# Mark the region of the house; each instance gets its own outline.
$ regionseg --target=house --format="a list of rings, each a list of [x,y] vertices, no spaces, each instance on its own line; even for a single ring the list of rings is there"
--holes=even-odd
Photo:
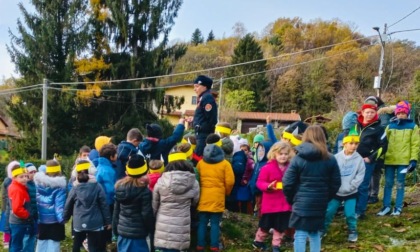
[[[286,126],[292,123],[297,121],[301,121],[301,117],[295,110],[290,113],[281,113],[259,112],[236,112],[237,130],[242,133],[247,133],[260,127],[264,127],[266,124],[266,120],[269,115],[275,129],[282,126]]]
[[[18,138],[19,136],[19,135],[14,127],[7,122],[6,118],[0,116],[0,149],[6,149],[7,147],[7,139],[11,137],[14,138]]]

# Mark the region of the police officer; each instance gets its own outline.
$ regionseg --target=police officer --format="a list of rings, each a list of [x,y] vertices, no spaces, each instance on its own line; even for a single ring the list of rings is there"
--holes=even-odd
[[[194,82],[194,91],[196,92],[198,101],[197,107],[194,115],[193,124],[195,131],[197,144],[193,154],[193,161],[198,162],[202,157],[206,139],[209,134],[214,133],[215,127],[217,123],[217,105],[215,99],[211,93],[211,88],[213,83],[212,79],[208,77],[203,75],[199,75]]]

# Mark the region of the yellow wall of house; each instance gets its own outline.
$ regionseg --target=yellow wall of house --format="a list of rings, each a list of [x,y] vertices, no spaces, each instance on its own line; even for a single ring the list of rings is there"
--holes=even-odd
[[[181,97],[183,96],[184,98],[184,104],[182,104],[180,109],[177,109],[177,111],[185,112],[187,110],[195,110],[197,105],[192,103],[193,96],[197,97],[196,96],[196,94],[193,89],[193,88],[192,84],[191,86],[190,86],[168,87],[165,91],[165,95],[169,95]],[[178,123],[179,118],[178,116],[168,115],[164,115],[164,118],[168,119],[173,125],[179,124]]]

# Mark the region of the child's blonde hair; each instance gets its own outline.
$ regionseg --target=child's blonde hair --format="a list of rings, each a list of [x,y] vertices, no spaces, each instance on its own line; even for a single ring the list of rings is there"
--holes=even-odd
[[[279,153],[283,150],[285,149],[287,150],[289,154],[289,160],[288,158],[289,162],[293,155],[292,147],[291,147],[290,143],[284,141],[280,141],[280,142],[275,143],[270,149],[267,155],[268,160],[272,160],[276,159],[276,155],[275,154]]]

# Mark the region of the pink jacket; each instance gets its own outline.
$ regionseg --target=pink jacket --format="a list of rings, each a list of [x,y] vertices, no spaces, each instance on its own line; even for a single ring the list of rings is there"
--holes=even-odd
[[[163,174],[159,173],[150,173],[148,174],[149,180],[149,188],[153,193],[154,187],[156,184],[158,180],[161,176]]]
[[[262,167],[256,183],[257,187],[263,192],[262,198],[261,209],[261,214],[281,212],[291,211],[292,207],[287,202],[283,190],[280,189],[267,191],[267,188],[269,184],[275,180],[278,182],[282,182],[282,179],[289,165],[289,162],[285,168],[282,172],[276,160],[269,160],[266,165]]]

